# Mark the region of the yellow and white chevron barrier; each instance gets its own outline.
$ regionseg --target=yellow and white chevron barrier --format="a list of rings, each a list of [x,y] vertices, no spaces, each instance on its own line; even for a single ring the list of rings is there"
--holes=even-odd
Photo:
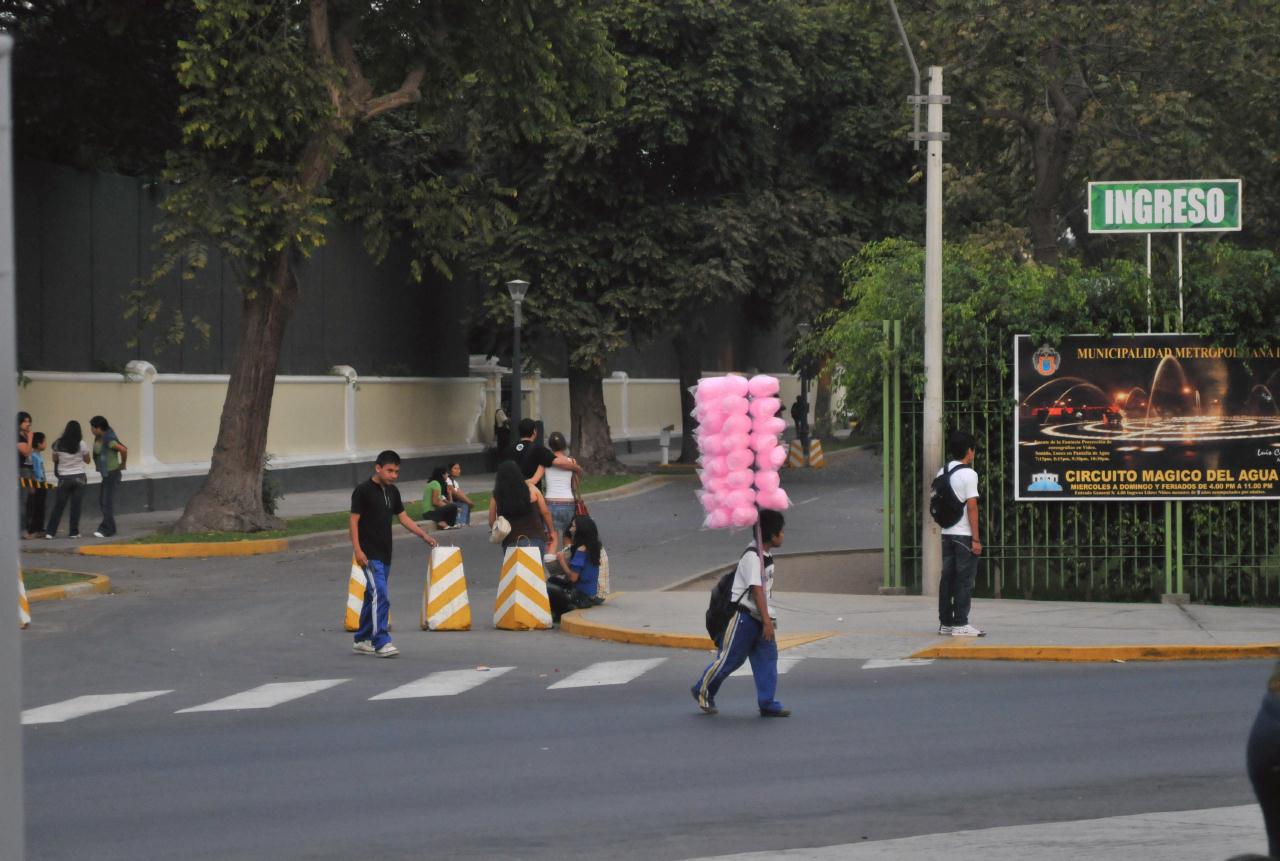
[[[786,466],[789,468],[798,468],[806,466],[805,453],[803,444],[799,439],[795,439],[790,442],[788,458]]]
[[[809,453],[809,467],[816,469],[821,469],[825,467],[825,462],[823,450],[820,440],[816,439],[810,440]]]
[[[437,546],[431,550],[428,575],[423,597],[421,619],[421,629],[436,631],[465,631],[471,629],[471,615],[461,549],[457,547],[447,547]]]
[[[344,623],[344,629],[352,633],[359,629],[361,613],[366,585],[366,580],[364,572],[353,557],[351,563],[350,577],[348,583],[348,596],[346,604]]]
[[[20,568],[18,573],[19,597],[18,607],[19,611],[20,629],[25,629],[30,625],[31,619],[29,603],[21,570]]]
[[[496,628],[506,630],[538,630],[552,628],[552,621],[541,555],[537,547],[517,547],[509,547],[505,552],[494,612],[494,624]]]

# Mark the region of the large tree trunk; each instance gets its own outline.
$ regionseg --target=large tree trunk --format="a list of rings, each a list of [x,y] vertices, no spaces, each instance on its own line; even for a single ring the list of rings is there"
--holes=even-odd
[[[607,411],[603,395],[603,375],[599,369],[584,370],[570,366],[568,373],[571,420],[571,437],[576,458],[588,474],[611,474],[624,472],[625,468],[617,459],[609,429]]]
[[[826,364],[819,373],[815,382],[814,429],[815,435],[819,438],[829,438],[832,432],[832,383],[830,367]]]
[[[695,337],[682,333],[675,336],[674,343],[677,357],[682,423],[681,452],[677,462],[685,464],[693,464],[697,462],[698,452],[695,434],[697,422],[693,414],[695,401],[691,389],[696,386],[701,376],[701,356],[700,345]]]
[[[243,330],[235,353],[209,473],[199,491],[189,501],[174,531],[185,533],[211,531],[256,531],[278,527],[282,521],[264,512],[261,488],[267,435],[281,344],[297,293],[297,284],[290,265],[288,249],[281,252],[271,290],[262,290],[244,300]]]

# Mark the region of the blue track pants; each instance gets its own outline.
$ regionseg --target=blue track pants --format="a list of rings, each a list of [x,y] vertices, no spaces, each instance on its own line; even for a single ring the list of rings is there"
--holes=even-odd
[[[777,652],[776,640],[766,640],[762,637],[763,625],[745,610],[739,610],[730,621],[722,638],[717,656],[703,672],[697,683],[701,700],[713,701],[723,681],[746,661],[750,660],[759,709],[776,710],[783,707],[775,698],[777,683]]]
[[[369,639],[376,650],[392,639],[387,631],[389,617],[389,601],[387,591],[387,583],[389,575],[389,565],[377,560],[371,560],[365,570],[366,585],[360,617],[360,626],[353,638],[357,642]]]

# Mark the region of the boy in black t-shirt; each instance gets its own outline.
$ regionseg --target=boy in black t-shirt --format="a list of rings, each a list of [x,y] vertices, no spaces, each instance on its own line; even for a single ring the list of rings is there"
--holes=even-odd
[[[404,527],[434,548],[436,541],[421,529],[405,511],[399,491],[395,486],[400,467],[400,459],[396,451],[386,450],[378,455],[372,478],[358,485],[352,495],[349,526],[355,561],[365,572],[366,584],[359,628],[355,633],[353,650],[358,654],[369,654],[389,658],[399,654],[387,631],[389,608],[387,585],[391,564],[392,548],[391,517],[396,516]]]
[[[532,418],[523,418],[519,425],[520,440],[513,449],[512,457],[519,465],[526,481],[536,486],[540,486],[545,471],[555,460],[554,454],[537,440],[537,424]]]

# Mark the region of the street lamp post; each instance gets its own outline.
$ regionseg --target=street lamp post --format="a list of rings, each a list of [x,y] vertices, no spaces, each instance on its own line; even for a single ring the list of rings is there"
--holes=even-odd
[[[809,444],[810,428],[808,418],[809,414],[807,362],[802,359],[800,377],[801,392],[800,397],[801,412],[796,422],[796,431],[807,458]],[[797,325],[797,331],[802,342],[808,336],[812,328],[809,323],[803,322]]]
[[[521,280],[508,281],[506,285],[513,302],[514,314],[514,333],[512,355],[512,375],[510,420],[515,439],[519,440],[519,427],[522,417],[521,329],[522,323],[522,304],[529,287],[529,282]],[[500,452],[500,457],[506,454]]]

